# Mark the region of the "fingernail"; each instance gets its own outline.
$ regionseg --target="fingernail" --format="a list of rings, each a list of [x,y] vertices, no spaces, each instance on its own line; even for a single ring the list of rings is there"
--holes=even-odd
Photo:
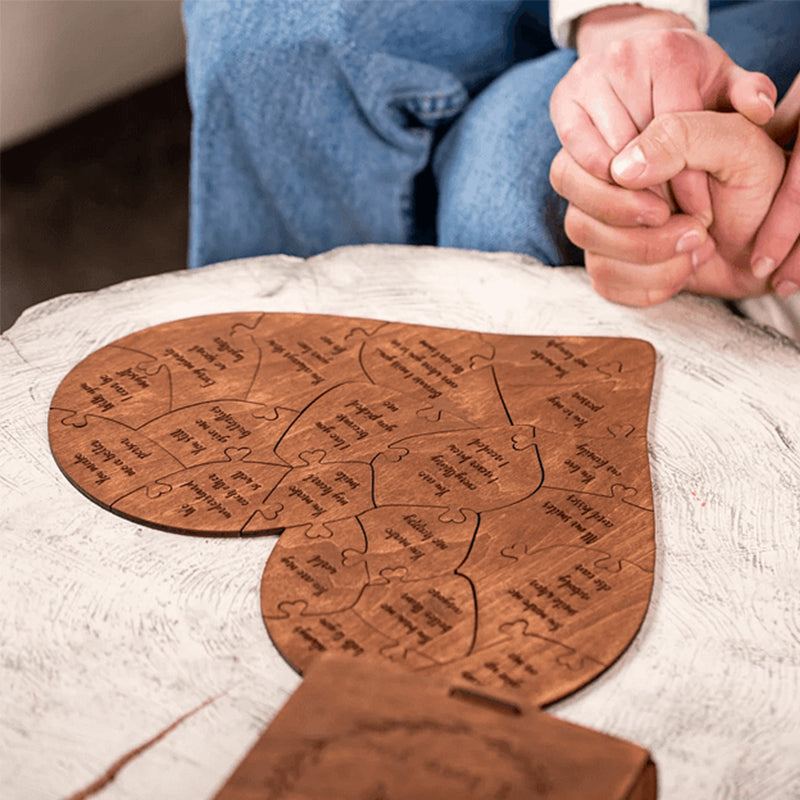
[[[714,221],[713,210],[708,209],[694,215],[707,231],[710,228]]]
[[[781,297],[788,297],[800,289],[800,286],[790,280],[785,280],[778,283],[775,288],[775,293]]]
[[[765,278],[774,271],[776,264],[774,259],[764,256],[759,256],[753,263],[751,268],[754,276],[759,279]]]
[[[775,109],[774,104],[770,97],[763,92],[758,92],[758,97],[760,101],[766,104],[769,108],[772,115]]]
[[[634,145],[632,148],[623,150],[620,154],[616,156],[612,163],[612,169],[615,174],[624,179],[632,179],[637,177],[643,173],[646,167],[646,160],[643,152],[638,145]]]
[[[705,238],[701,233],[696,230],[690,230],[681,236],[676,244],[675,251],[677,253],[685,253],[696,249],[704,242]]]

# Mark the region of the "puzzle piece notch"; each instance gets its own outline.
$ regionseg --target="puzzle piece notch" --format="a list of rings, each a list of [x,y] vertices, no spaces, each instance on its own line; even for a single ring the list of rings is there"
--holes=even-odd
[[[250,335],[261,356],[259,366],[249,391],[248,398],[285,404],[299,412],[332,387],[352,381],[364,381],[366,376],[360,362],[360,351],[371,321],[323,315],[276,314],[265,315]]]
[[[322,450],[301,451],[299,458],[301,465],[288,469],[282,479],[265,494],[259,508],[264,518],[277,521],[282,527],[290,527],[310,522],[316,526],[355,516],[373,507],[373,475],[370,466],[358,461],[352,462],[328,461],[326,452]],[[324,537],[326,532],[322,528],[318,536]]]
[[[112,510],[124,515],[167,530],[204,535],[223,535],[238,536],[253,516],[264,494],[281,481],[289,469],[286,465],[246,460],[251,453],[250,448],[229,448],[224,452],[225,460],[207,463],[183,469],[164,475],[141,489],[129,493],[115,501]],[[264,532],[263,528],[257,531],[247,531],[253,535]],[[283,526],[271,525],[272,531]]]
[[[274,408],[238,400],[213,400],[185,406],[146,423],[139,430],[160,443],[186,467],[224,460],[226,451],[247,446],[256,460],[274,462],[277,458],[273,449],[296,414],[283,408]]]
[[[276,452],[288,462],[295,464],[302,449],[325,449],[329,461],[360,461],[370,464],[378,454],[385,452],[401,441],[420,436],[473,427],[471,423],[428,404],[420,408],[419,401],[408,395],[386,387],[364,382],[350,381],[328,388],[311,401],[290,425],[276,448]]]
[[[181,463],[155,441],[138,431],[116,420],[90,414],[74,414],[70,411],[52,410],[49,415],[48,426],[50,442],[56,462],[69,480],[82,491],[107,508],[111,508],[117,500],[157,479],[182,467]]]
[[[535,631],[528,620],[518,619],[499,625],[499,631],[507,636],[509,640],[515,639],[523,641],[527,638],[533,642],[532,646],[544,648],[554,651],[555,661],[558,665],[573,672],[589,669],[603,668],[605,665],[590,656],[580,653],[574,648],[566,645],[559,640],[543,636]]]

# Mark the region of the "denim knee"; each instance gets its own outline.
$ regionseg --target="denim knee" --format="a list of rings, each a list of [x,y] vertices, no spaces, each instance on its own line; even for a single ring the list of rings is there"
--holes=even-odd
[[[434,165],[439,195],[437,227],[439,245],[471,249],[524,252],[552,265],[580,263],[580,253],[566,238],[563,231],[564,201],[552,190],[549,180],[550,163],[561,147],[549,117],[549,99],[554,87],[574,62],[574,50],[561,50],[518,65],[499,77],[474,100],[448,133],[437,150]]]

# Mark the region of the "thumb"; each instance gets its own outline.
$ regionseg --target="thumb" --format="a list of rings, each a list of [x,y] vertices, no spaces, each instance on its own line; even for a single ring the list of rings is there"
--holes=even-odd
[[[768,139],[767,134],[739,114],[701,111],[666,114],[657,116],[641,134],[630,142],[611,162],[611,175],[618,184],[628,189],[642,189],[670,180],[685,169],[701,170],[724,182],[732,175],[752,172],[758,163],[754,155],[763,151],[764,143],[759,139]]]
[[[774,113],[777,96],[777,89],[771,80],[763,73],[747,71],[732,62],[724,77],[725,85],[724,92],[727,96],[733,109],[737,111],[757,125],[764,125],[771,119]]]

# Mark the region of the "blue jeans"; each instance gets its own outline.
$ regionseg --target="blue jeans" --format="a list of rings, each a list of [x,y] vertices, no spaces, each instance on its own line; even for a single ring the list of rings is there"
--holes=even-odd
[[[551,91],[575,61],[575,51],[554,49],[547,29],[546,4],[503,0],[185,0],[184,12],[188,46],[188,84],[193,113],[189,266],[259,254],[284,253],[307,256],[341,245],[367,243],[435,244],[492,251],[509,250],[530,254],[549,265],[582,263],[580,254],[563,235],[564,202],[549,187],[549,165],[560,146],[547,112]],[[712,9],[710,34],[744,68],[764,70],[784,92],[800,67],[800,2],[734,4]]]

